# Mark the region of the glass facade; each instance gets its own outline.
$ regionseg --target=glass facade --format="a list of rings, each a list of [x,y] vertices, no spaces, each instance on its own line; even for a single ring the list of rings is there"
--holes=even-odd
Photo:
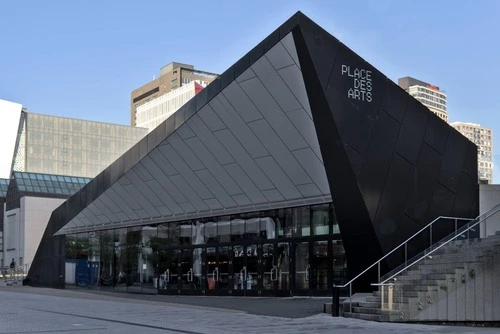
[[[7,194],[8,187],[9,185],[10,179],[0,179],[0,198],[5,198]]]
[[[140,226],[66,235],[66,287],[106,289],[131,292],[172,294],[229,295],[327,295],[333,283],[346,277],[346,260],[332,203],[265,211],[144,226]]]
[[[94,177],[112,162],[114,161],[147,134],[147,130],[142,128],[135,128],[114,124],[44,115],[29,113],[25,119],[19,145],[21,149],[16,152],[14,170],[42,173],[65,175],[77,175],[87,177]]]
[[[79,177],[56,175],[42,174],[36,173],[14,172],[14,177],[16,180],[19,192],[24,192],[66,195],[71,196],[79,190],[91,180],[88,178]]]

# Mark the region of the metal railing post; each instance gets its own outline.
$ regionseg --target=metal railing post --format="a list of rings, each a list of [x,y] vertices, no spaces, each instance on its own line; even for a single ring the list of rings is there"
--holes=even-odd
[[[380,260],[378,263],[378,279],[377,283],[380,283],[381,274],[380,267]]]
[[[383,285],[379,286],[379,287],[381,294],[380,293],[381,297],[381,304],[380,306],[383,311],[384,309],[384,286]]]
[[[430,227],[430,246],[428,246],[432,249],[433,242],[432,241],[432,224]]]
[[[349,284],[349,296],[350,298],[349,297],[350,301],[350,313],[352,313],[352,284],[353,283]]]
[[[470,237],[470,229],[467,229],[467,261],[469,264],[470,260],[470,246],[471,248],[470,242],[471,244]]]
[[[407,266],[408,254],[407,246],[407,242],[405,242],[405,267]]]

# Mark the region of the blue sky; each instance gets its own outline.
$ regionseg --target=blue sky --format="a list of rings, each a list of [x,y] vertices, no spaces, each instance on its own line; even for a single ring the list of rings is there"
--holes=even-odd
[[[130,91],[158,76],[160,67],[172,61],[189,63],[200,69],[221,73],[296,12],[300,10],[393,80],[408,75],[438,85],[447,95],[450,121],[474,122],[494,129],[496,176],[500,176],[500,127],[498,120],[500,109],[499,83],[500,79],[500,1],[409,1],[387,0],[357,1],[320,0],[257,1],[130,1],[64,0],[33,1],[2,1],[0,7],[0,98],[20,103],[32,112],[124,124],[129,124],[129,109]]]

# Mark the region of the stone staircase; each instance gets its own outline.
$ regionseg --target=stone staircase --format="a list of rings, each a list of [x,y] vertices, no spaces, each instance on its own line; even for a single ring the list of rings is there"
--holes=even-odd
[[[400,311],[396,310],[386,310],[381,308],[381,298],[380,291],[374,291],[371,295],[364,297],[363,300],[356,301],[356,294],[354,295],[354,299],[352,303],[352,312],[349,300],[348,298],[342,303],[341,308],[343,312],[343,316],[353,318],[373,321],[384,322],[388,322],[398,317]]]
[[[454,240],[441,248],[390,281],[391,286],[384,286],[384,294],[381,290],[373,292],[370,296],[347,299],[342,303],[341,309],[343,316],[361,319],[384,322],[435,321],[500,321],[500,280],[496,281],[500,276],[500,232],[482,239]],[[392,289],[392,304],[389,306],[388,289]],[[382,298],[384,302],[382,308]]]

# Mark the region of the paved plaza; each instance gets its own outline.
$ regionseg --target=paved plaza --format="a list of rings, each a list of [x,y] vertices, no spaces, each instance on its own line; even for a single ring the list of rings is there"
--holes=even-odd
[[[322,305],[326,300],[321,298],[259,298],[172,296],[140,295],[68,290],[62,290],[16,286],[1,286],[0,294],[3,309],[0,315],[0,333],[187,333],[191,334],[206,333],[324,333],[371,333],[499,333],[499,328],[441,326],[378,323],[359,320],[333,317],[321,313]]]

